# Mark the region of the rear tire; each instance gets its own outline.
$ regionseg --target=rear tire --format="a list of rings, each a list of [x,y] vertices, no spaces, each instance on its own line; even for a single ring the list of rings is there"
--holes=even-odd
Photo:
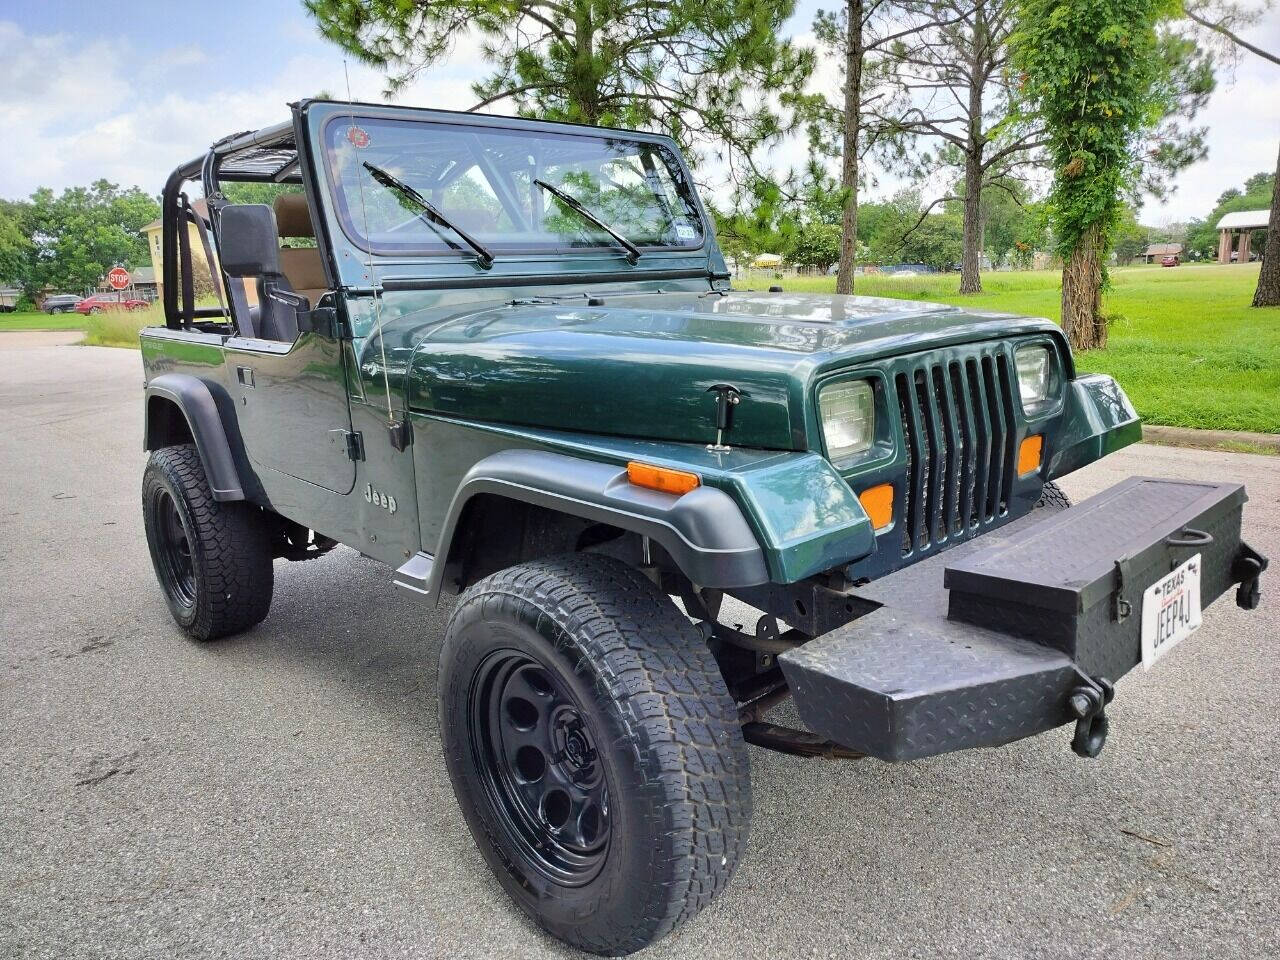
[[[268,613],[273,589],[273,569],[270,535],[259,510],[244,502],[220,502],[214,499],[195,445],[185,444],[152,451],[142,481],[144,525],[154,568],[174,620],[193,638],[204,641],[243,631],[262,621]]]
[[[495,574],[467,589],[450,618],[440,662],[441,727],[445,756],[455,793],[479,849],[510,897],[545,930],[571,945],[606,956],[631,953],[657,940],[705,907],[725,888],[747,844],[750,814],[749,761],[734,702],[699,631],[646,577],[620,561],[605,556],[581,554],[522,564]]]

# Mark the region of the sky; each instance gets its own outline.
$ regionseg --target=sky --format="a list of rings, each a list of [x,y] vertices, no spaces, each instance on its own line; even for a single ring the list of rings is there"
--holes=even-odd
[[[287,119],[287,102],[322,92],[368,100],[381,100],[384,78],[375,70],[351,61],[318,33],[299,0],[222,0],[217,5],[195,0],[82,0],[0,1],[0,130],[7,131],[0,154],[0,197],[22,197],[41,185],[59,189],[101,178],[158,193],[169,171],[227,133],[256,128]],[[1162,204],[1148,203],[1140,216],[1152,226],[1207,214],[1222,191],[1259,171],[1275,169],[1280,129],[1280,68],[1247,54],[1230,75],[1220,76],[1218,89],[1196,122],[1209,127],[1209,158],[1180,173],[1173,196]],[[486,72],[474,40],[462,37],[448,60],[396,97],[401,103],[464,110],[475,102],[469,87]],[[1246,36],[1269,49],[1280,48],[1279,5]],[[790,31],[802,42],[809,41],[816,0],[801,0]],[[779,167],[803,163],[805,146],[797,140],[779,147],[772,158]],[[870,193],[872,198],[892,192],[900,183],[887,174]],[[814,80],[820,85],[838,85],[836,69],[828,63]]]

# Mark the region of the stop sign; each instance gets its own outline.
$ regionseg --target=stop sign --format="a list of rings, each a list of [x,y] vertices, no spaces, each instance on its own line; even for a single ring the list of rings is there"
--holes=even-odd
[[[127,270],[122,267],[118,266],[108,272],[106,279],[111,288],[118,291],[126,289],[131,284],[131,277]]]

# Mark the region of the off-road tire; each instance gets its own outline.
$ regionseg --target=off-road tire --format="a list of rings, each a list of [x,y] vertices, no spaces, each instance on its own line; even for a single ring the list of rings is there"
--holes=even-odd
[[[1047,481],[1043,487],[1042,494],[1035,508],[1047,508],[1055,511],[1070,508],[1073,504],[1069,496],[1053,481]]]
[[[602,955],[624,955],[652,943],[704,908],[725,888],[747,844],[751,806],[748,756],[734,703],[700,632],[649,579],[619,560],[599,555],[580,554],[520,564],[472,585],[461,597],[448,624],[440,664],[440,717],[445,757],[455,794],[481,852],[510,896],[540,926],[568,944]],[[597,873],[572,886],[549,878],[516,836],[485,771],[502,761],[486,765],[474,707],[487,665],[504,656],[531,658],[573,701],[601,766],[608,793],[608,842]],[[500,728],[504,705],[499,701],[493,719]]]
[[[192,443],[153,450],[144,472],[142,490],[144,524],[153,565],[168,606],[176,622],[196,640],[209,640],[246,630],[263,620],[269,611],[273,588],[273,567],[269,532],[259,509],[242,502],[219,502],[213,498],[198,452]],[[165,512],[172,504],[187,542],[191,573],[189,578],[176,577],[167,559]]]

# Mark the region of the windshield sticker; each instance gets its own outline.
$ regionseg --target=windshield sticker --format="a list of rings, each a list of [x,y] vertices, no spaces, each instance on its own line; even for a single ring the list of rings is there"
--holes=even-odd
[[[363,129],[357,126],[351,126],[348,130],[346,136],[349,143],[353,146],[359,149],[363,149],[369,146],[370,142],[369,134]]]
[[[696,237],[696,231],[691,225],[685,224],[675,224],[675,231],[677,238],[681,240],[694,240]]]

